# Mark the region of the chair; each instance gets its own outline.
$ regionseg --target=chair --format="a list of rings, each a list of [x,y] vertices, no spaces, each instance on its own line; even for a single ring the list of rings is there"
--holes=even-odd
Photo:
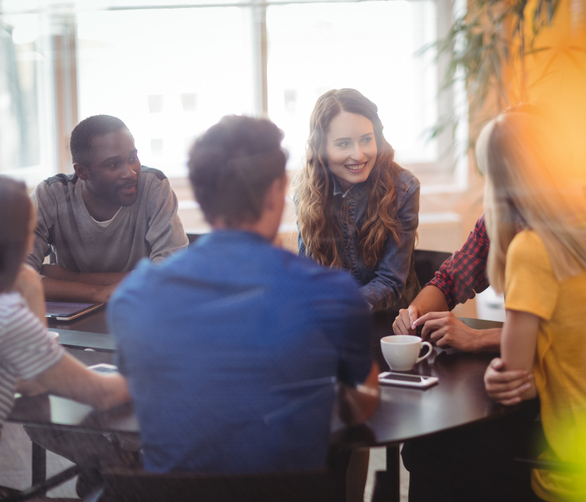
[[[188,232],[186,235],[188,239],[190,245],[197,241],[203,234],[198,233],[194,233]]]
[[[550,461],[533,458],[530,459],[526,458],[515,458],[514,460],[517,462],[528,465],[530,468],[534,469],[554,471],[570,473],[579,473],[584,474],[585,468],[582,464],[557,461]]]
[[[333,472],[328,470],[289,473],[229,476],[221,475],[217,476],[199,475],[184,473],[154,474],[136,470],[120,469],[103,471],[104,487],[100,502],[144,502],[167,501],[180,502],[185,501],[214,502],[334,502],[335,480]]]
[[[414,253],[415,271],[420,284],[422,287],[433,278],[434,274],[440,267],[444,261],[452,256],[452,254],[447,252],[426,250],[415,249]]]

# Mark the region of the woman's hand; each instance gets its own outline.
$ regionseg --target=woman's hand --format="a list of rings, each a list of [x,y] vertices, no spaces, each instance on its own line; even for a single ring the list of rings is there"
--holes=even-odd
[[[494,400],[504,405],[514,405],[529,397],[526,393],[532,390],[531,394],[535,395],[535,384],[532,372],[524,370],[516,370],[506,371],[502,359],[496,358],[492,360],[487,369],[484,376],[485,387],[489,396]]]

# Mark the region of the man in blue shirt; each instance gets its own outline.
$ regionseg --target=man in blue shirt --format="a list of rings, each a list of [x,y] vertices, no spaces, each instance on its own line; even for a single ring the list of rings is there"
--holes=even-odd
[[[189,155],[190,178],[196,198],[214,232],[199,239],[195,245],[156,266],[144,260],[113,295],[108,312],[110,325],[119,347],[122,369],[126,373],[140,424],[145,469],[156,473],[177,470],[219,474],[252,473],[319,468],[326,464],[332,414],[336,408],[345,422],[355,424],[366,420],[376,407],[378,367],[372,362],[369,350],[370,322],[369,311],[353,279],[344,272],[323,268],[271,244],[278,231],[286,195],[286,156],[280,146],[282,132],[268,120],[227,116],[197,140]]]

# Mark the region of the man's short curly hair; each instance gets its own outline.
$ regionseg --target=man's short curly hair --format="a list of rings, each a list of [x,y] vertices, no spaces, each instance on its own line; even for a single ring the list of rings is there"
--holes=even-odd
[[[267,190],[274,180],[284,176],[287,159],[287,155],[280,145],[283,137],[282,131],[274,124],[268,120],[241,116],[226,116],[197,139],[190,152],[188,162],[189,174],[194,193],[207,221],[213,223],[220,218],[229,228],[247,222],[254,223],[261,217],[262,206]]]
[[[88,164],[88,155],[92,147],[92,142],[95,137],[98,137],[124,129],[128,129],[124,122],[116,117],[108,115],[94,115],[83,120],[73,129],[70,140],[70,147],[73,163]]]

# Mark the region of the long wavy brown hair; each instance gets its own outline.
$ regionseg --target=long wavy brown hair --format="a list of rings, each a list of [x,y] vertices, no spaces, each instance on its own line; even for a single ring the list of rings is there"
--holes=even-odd
[[[365,222],[358,230],[358,250],[365,264],[370,267],[374,267],[381,257],[384,244],[390,233],[398,243],[398,231],[399,225],[395,212],[395,177],[400,167],[394,161],[394,151],[383,135],[383,126],[378,115],[377,106],[359,92],[353,89],[329,90],[318,99],[310,119],[310,133],[306,147],[306,158],[303,168],[296,181],[295,187],[299,230],[309,256],[322,265],[342,268],[341,250],[338,246],[344,240],[339,217],[334,211],[333,176],[328,167],[326,149],[327,135],[331,121],[343,111],[364,116],[372,122],[377,148],[377,159],[367,182],[369,196]],[[349,224],[356,224],[349,220],[346,198],[343,202],[342,218],[347,218]]]

